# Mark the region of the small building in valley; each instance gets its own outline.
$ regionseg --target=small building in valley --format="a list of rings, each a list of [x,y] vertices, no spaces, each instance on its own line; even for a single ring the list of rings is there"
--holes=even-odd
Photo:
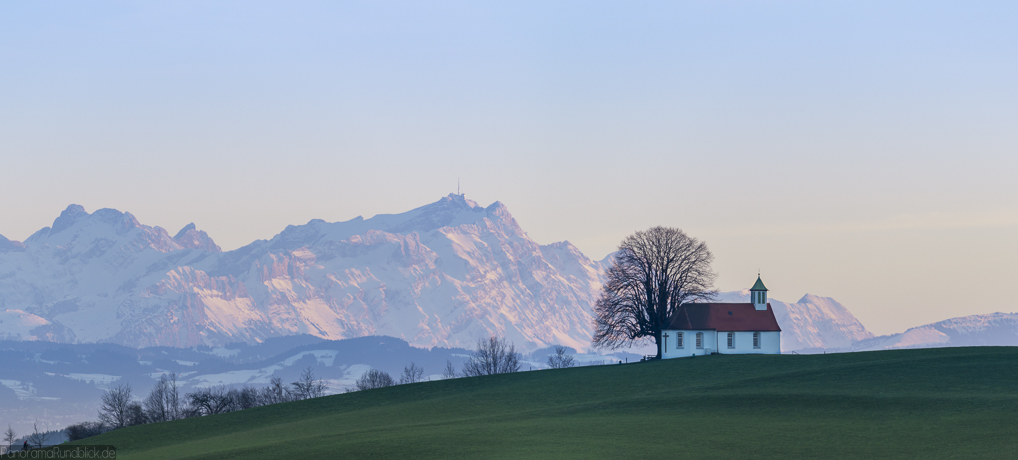
[[[780,329],[770,305],[767,301],[767,289],[759,277],[750,291],[750,303],[696,303],[686,304],[681,307],[662,330],[662,358],[666,359],[716,353],[729,354],[780,354]]]

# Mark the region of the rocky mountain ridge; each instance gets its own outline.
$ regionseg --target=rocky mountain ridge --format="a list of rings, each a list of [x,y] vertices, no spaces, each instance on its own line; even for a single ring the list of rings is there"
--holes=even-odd
[[[136,347],[214,345],[239,341],[254,343],[270,337],[305,333],[332,340],[378,334],[400,338],[418,346],[471,346],[478,338],[492,334],[504,335],[527,349],[559,344],[581,348],[589,345],[592,303],[600,284],[600,266],[567,242],[541,246],[530,239],[500,202],[483,208],[462,195],[451,194],[436,202],[405,213],[332,223],[319,220],[288,228],[270,240],[259,240],[234,251],[222,252],[207,234],[189,225],[172,237],[162,228],[142,225],[130,214],[103,208],[89,215],[81,206],[71,205],[49,227],[42,229],[22,243],[0,240],[0,338],[83,343],[108,342]]]
[[[841,351],[867,351],[908,348],[958,347],[963,346],[1018,346],[1018,313],[995,312],[987,314],[974,315],[953,318],[912,328],[900,333],[881,336],[859,341],[844,347]]]
[[[260,240],[226,253],[204,232],[191,223],[172,236],[162,228],[143,225],[129,213],[104,208],[89,214],[79,205],[68,206],[50,227],[43,228],[21,243],[0,237],[0,340],[39,340],[75,343],[114,343],[133,347],[218,345],[235,342],[257,343],[272,337],[307,334],[331,340],[376,335],[396,337],[420,347],[471,347],[478,338],[494,334],[505,336],[527,351],[559,343],[580,350],[590,348],[592,308],[601,287],[601,277],[612,256],[594,262],[567,241],[543,245],[532,241],[499,201],[485,207],[452,193],[438,201],[407,212],[332,223],[321,220],[289,226],[270,240]],[[845,307],[833,299],[807,294],[794,303],[770,300],[782,329],[783,351],[811,352],[972,342],[953,332],[964,327],[950,324],[923,326],[897,336],[874,338]],[[720,293],[719,301],[747,302],[748,290]],[[993,327],[1007,329],[1011,317],[999,317]],[[965,321],[984,321],[972,316]]]

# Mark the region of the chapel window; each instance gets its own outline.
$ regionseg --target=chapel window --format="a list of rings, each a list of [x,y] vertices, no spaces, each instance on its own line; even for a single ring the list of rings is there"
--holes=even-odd
[[[735,348],[735,339],[734,332],[729,332],[727,335],[727,345],[729,349],[731,349]]]
[[[682,332],[678,332],[677,334],[676,332],[677,344],[677,348],[684,348],[683,339],[683,334]]]
[[[697,334],[696,332],[696,348],[699,349],[703,349],[703,333],[698,332]]]
[[[753,347],[757,349],[761,348],[761,333],[759,332],[754,332],[753,335]]]

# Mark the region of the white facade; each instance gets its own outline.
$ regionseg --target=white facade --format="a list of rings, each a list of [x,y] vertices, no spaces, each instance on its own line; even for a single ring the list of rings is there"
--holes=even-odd
[[[780,331],[746,331],[732,332],[709,330],[663,330],[662,335],[662,359],[706,355],[711,353],[732,354],[780,354]],[[732,346],[729,347],[728,334],[732,334]],[[697,334],[702,338],[700,346],[697,346]],[[758,334],[757,346],[754,346],[754,334]],[[681,334],[682,343],[679,347],[679,338]]]

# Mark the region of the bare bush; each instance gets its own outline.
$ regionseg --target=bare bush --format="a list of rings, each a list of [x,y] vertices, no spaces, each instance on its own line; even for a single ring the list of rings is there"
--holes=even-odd
[[[418,367],[415,363],[411,362],[410,365],[404,367],[403,373],[400,378],[400,384],[405,384],[416,383],[422,381],[424,370],[422,367]]]
[[[463,376],[477,376],[516,372],[520,370],[520,354],[515,351],[515,346],[509,343],[503,338],[493,336],[486,340],[482,339],[478,341],[477,349],[472,357],[464,364]]]
[[[269,386],[262,389],[259,396],[262,405],[267,405],[285,402],[293,400],[293,396],[288,386],[284,385],[281,378],[277,377],[271,378]]]
[[[555,346],[555,354],[548,357],[547,364],[553,369],[558,369],[572,367],[575,365],[575,360],[573,355],[567,354],[568,348],[561,346]]]
[[[128,405],[128,418],[127,425],[132,426],[145,424],[149,422],[144,409],[140,403],[136,402],[133,402]]]
[[[68,426],[64,430],[68,437],[68,441],[73,441],[83,439],[104,433],[106,430],[102,423],[95,421],[88,421]]]
[[[456,378],[457,376],[454,365],[451,361],[447,360],[447,364],[443,372],[443,379],[449,379]]]
[[[242,410],[257,407],[261,405],[259,391],[255,388],[246,386],[239,389],[232,389],[229,391],[233,406],[233,410]]]
[[[375,369],[371,369],[363,374],[356,382],[357,389],[361,391],[371,389],[386,387],[394,385],[395,383],[391,376],[386,372]]]
[[[327,387],[323,380],[316,378],[313,372],[313,368],[309,366],[302,373],[298,381],[292,383],[293,388],[293,392],[297,399],[309,399],[323,396]]]

